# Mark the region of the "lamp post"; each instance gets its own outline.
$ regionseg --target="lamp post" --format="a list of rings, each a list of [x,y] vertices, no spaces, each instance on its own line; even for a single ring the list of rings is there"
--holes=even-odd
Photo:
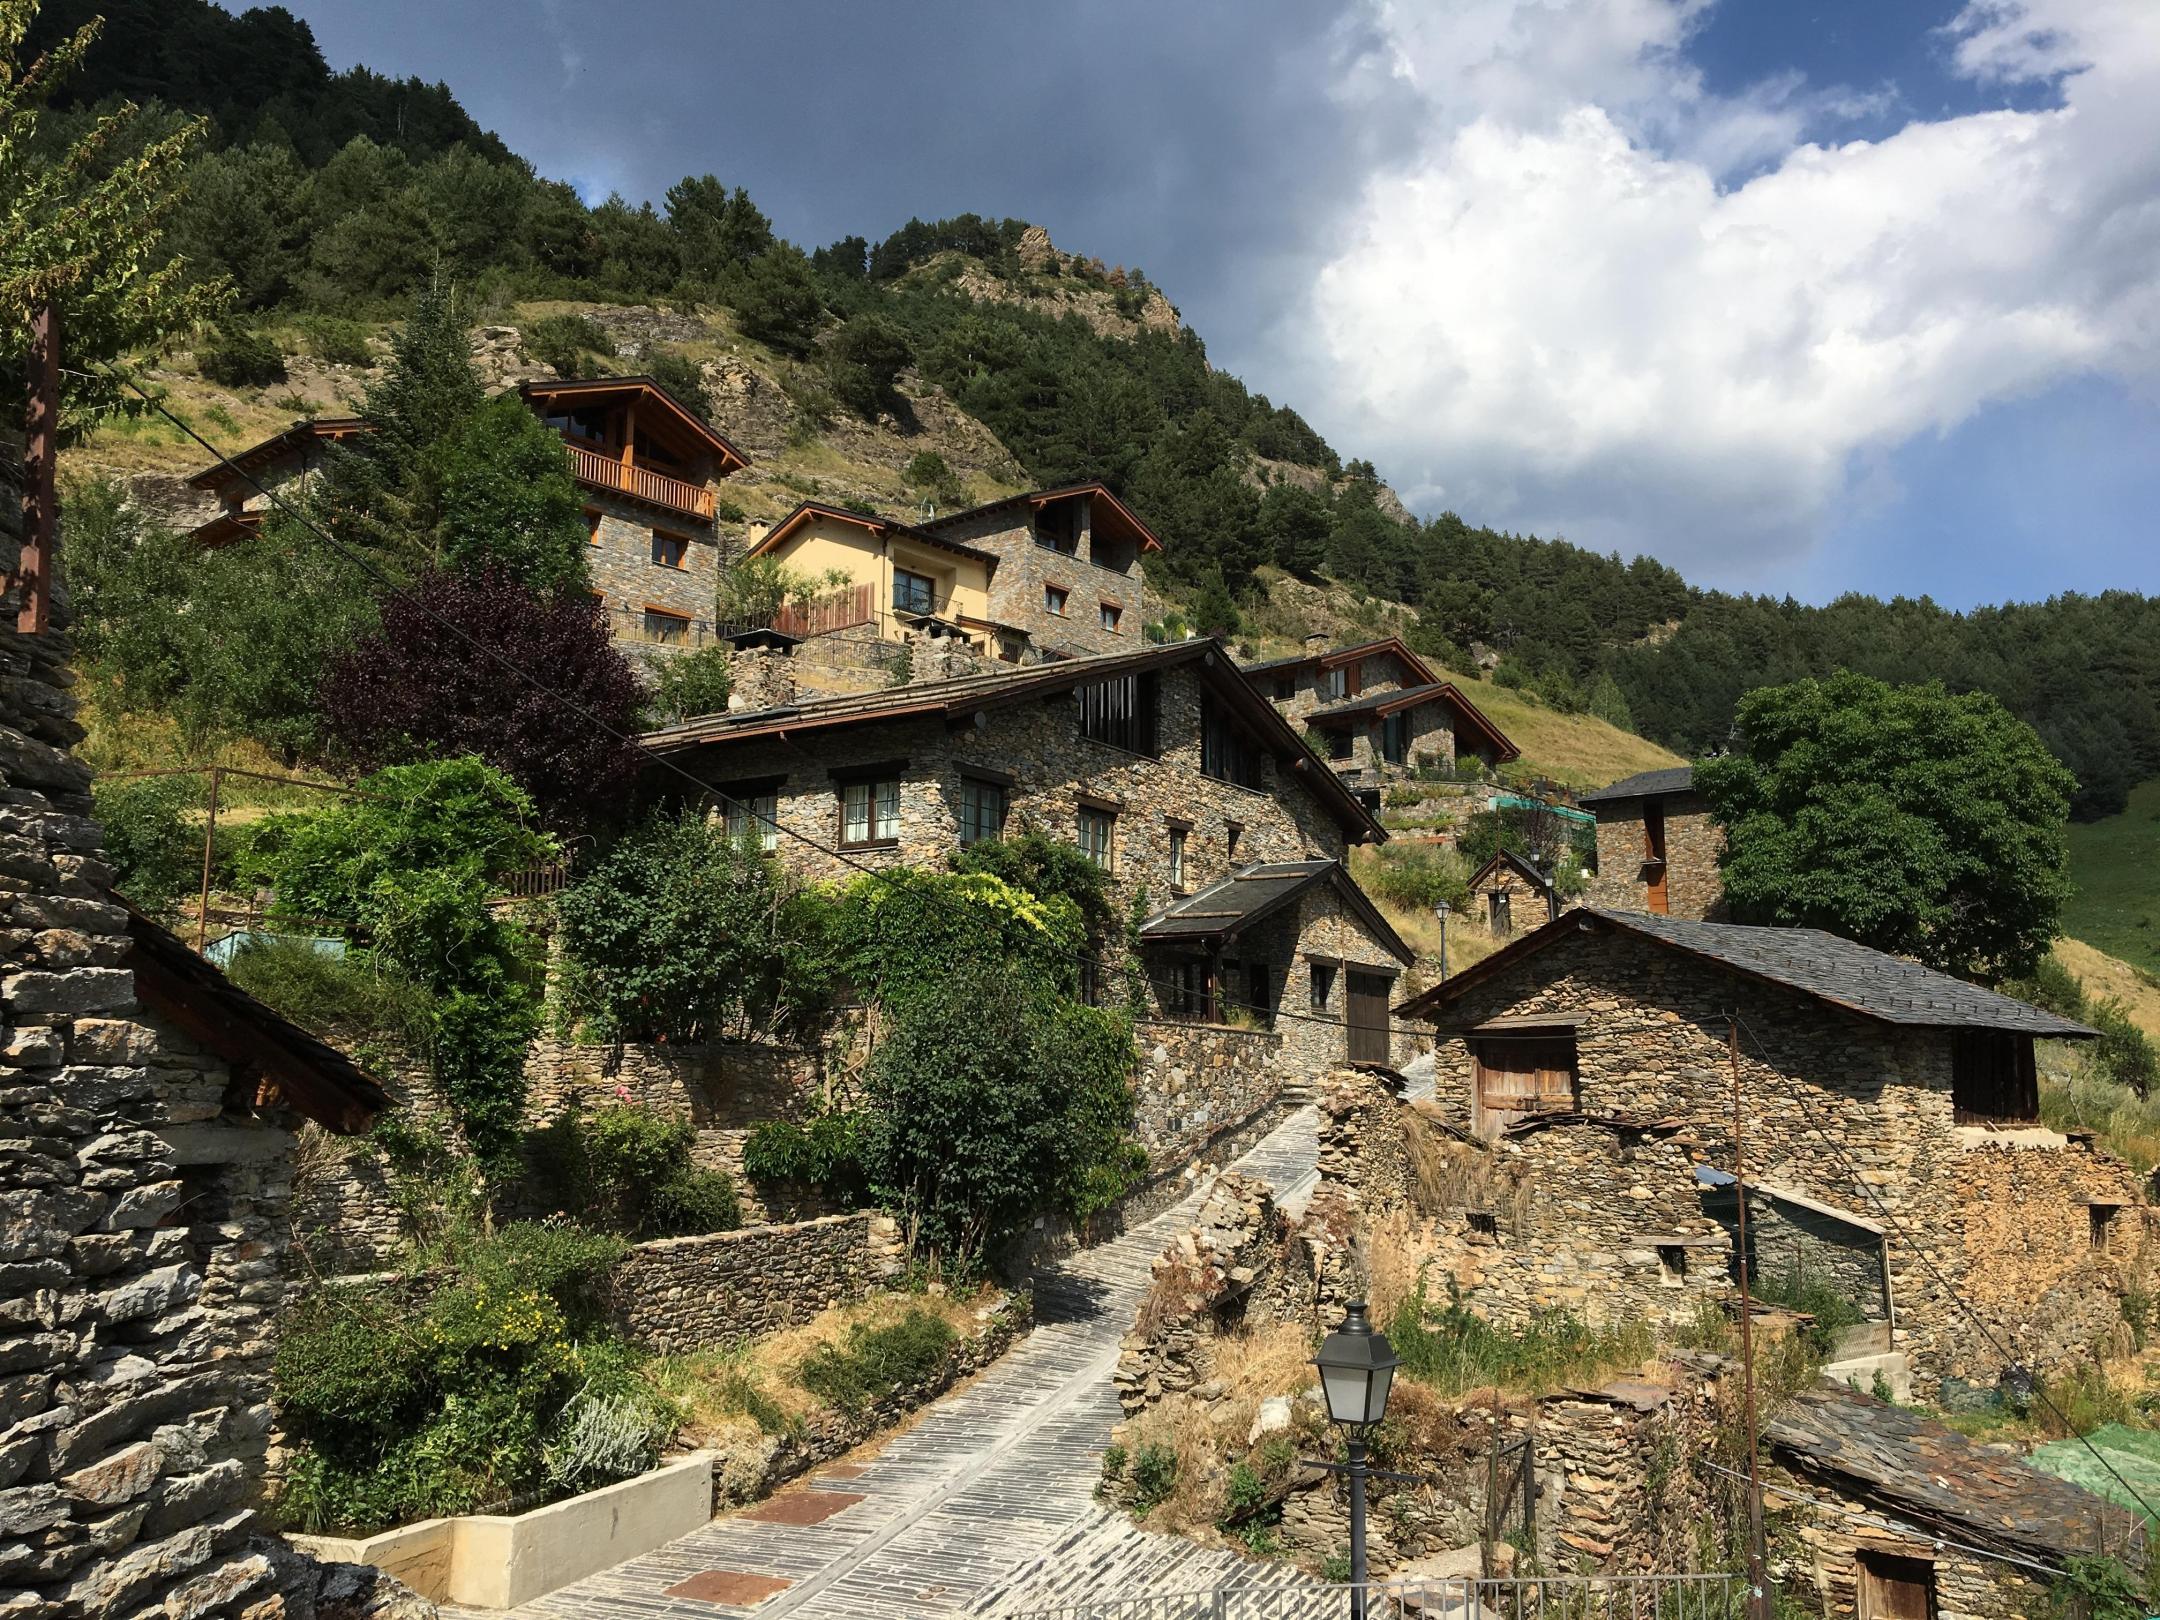
[[[1349,1303],[1343,1323],[1326,1336],[1315,1358],[1330,1419],[1345,1431],[1349,1488],[1351,1620],[1365,1620],[1366,1551],[1365,1546],[1365,1490],[1367,1474],[1367,1436],[1384,1418],[1393,1376],[1399,1361],[1385,1336],[1372,1330],[1364,1301]]]
[[[1450,914],[1450,905],[1445,900],[1438,902],[1436,909],[1441,931],[1440,975],[1442,982],[1448,978],[1447,938],[1447,920]]]

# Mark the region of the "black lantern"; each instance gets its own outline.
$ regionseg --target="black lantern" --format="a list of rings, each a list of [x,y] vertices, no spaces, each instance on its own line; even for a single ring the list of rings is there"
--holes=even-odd
[[[1341,1426],[1365,1428],[1383,1421],[1395,1370],[1401,1364],[1385,1336],[1372,1330],[1365,1302],[1350,1302],[1343,1323],[1325,1338],[1314,1361],[1320,1372],[1324,1397],[1331,1420]]]

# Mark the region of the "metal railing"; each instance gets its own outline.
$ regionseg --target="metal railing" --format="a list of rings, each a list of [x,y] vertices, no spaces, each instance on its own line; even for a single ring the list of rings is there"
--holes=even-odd
[[[628,495],[652,505],[711,521],[715,514],[715,495],[711,489],[660,473],[571,441],[565,441],[571,460],[573,478],[591,486]]]
[[[978,1612],[1009,1620],[1341,1620],[1360,1613],[1368,1620],[1650,1620],[1738,1620],[1748,1591],[1742,1577],[1730,1574],[1653,1574],[1637,1575],[1371,1581],[1360,1586],[1327,1584],[1314,1579],[1269,1581],[1178,1592],[1153,1592],[1090,1598],[1054,1608],[1020,1611],[992,1608]]]

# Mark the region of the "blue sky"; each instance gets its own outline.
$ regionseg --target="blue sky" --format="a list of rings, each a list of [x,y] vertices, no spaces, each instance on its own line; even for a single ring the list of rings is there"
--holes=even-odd
[[[2160,592],[2160,409],[2160,7],[2137,0],[1205,0],[1097,0],[1066,7],[816,0],[784,5],[622,0],[603,14],[559,0],[299,0],[332,62],[440,79],[543,172],[653,200],[685,171],[747,185],[784,233],[807,245],[969,209],[1042,222],[1062,245],[1147,269],[1232,371],[1304,411],[1346,455],[1370,455],[1414,507],[1664,558],[1701,582],[1825,599],[1847,590],[1924,593],[1952,606],[2114,586]]]

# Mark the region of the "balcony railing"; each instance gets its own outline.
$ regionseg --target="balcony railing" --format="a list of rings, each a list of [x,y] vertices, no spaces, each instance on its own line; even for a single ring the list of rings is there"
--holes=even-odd
[[[711,522],[715,513],[715,495],[709,488],[674,478],[566,440],[574,479],[591,487],[624,494],[642,502]]]

